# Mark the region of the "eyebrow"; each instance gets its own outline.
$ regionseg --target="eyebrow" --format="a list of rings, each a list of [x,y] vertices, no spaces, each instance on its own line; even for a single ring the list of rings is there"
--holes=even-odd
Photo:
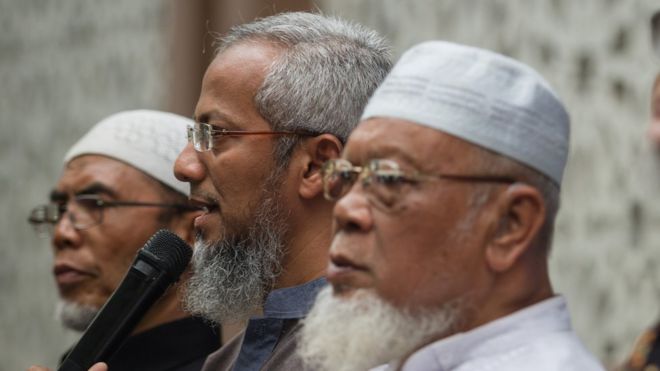
[[[68,195],[66,193],[53,189],[51,191],[49,196],[50,202],[64,202],[68,199]]]
[[[212,111],[204,113],[198,116],[193,115],[193,119],[195,122],[204,123],[212,125],[209,121],[221,121],[229,126],[229,129],[236,128],[240,127],[235,123],[237,122],[227,115],[220,112],[216,110],[212,110]]]
[[[107,195],[111,197],[116,197],[116,193],[113,189],[106,185],[99,182],[94,182],[89,185],[81,190],[76,192],[75,195],[103,194]]]
[[[111,188],[103,184],[98,182],[94,182],[86,187],[79,191],[75,192],[75,195],[89,195],[104,194],[114,198],[116,198],[116,192]],[[69,199],[68,193],[54,189],[51,190],[49,198],[51,202],[65,202]]]

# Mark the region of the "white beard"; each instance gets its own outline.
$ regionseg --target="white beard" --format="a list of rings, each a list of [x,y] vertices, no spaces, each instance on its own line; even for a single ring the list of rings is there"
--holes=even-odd
[[[458,305],[449,305],[437,310],[412,315],[389,304],[370,291],[359,290],[346,300],[332,296],[332,287],[326,287],[320,292],[312,309],[304,321],[299,342],[298,354],[308,368],[323,371],[347,371],[366,370],[393,361],[398,362],[414,350],[434,338],[451,330],[457,321]]]
[[[85,305],[62,299],[56,304],[55,313],[55,318],[59,320],[65,328],[80,332],[84,332],[101,309],[92,306]]]

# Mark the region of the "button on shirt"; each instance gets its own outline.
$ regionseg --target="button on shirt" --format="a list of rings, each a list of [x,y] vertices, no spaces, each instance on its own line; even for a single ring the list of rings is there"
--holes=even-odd
[[[295,354],[297,333],[301,327],[300,320],[304,318],[311,308],[318,292],[326,283],[325,278],[320,278],[302,285],[275,290],[269,294],[264,305],[264,316],[250,319],[244,332],[238,335],[225,346],[216,352],[210,355],[203,367],[203,371],[220,371],[295,370],[302,370],[302,364]]]
[[[414,353],[404,364],[403,371],[486,371],[530,371],[603,371],[604,369],[587,350],[572,330],[570,319],[565,300],[558,296],[546,300],[486,324],[467,332],[457,334],[433,343]],[[396,370],[394,365],[380,367],[373,370],[384,371]]]

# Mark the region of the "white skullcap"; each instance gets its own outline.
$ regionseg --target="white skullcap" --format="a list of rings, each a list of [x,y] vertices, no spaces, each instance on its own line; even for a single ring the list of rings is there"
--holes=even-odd
[[[544,79],[528,66],[514,60],[486,50],[446,42],[432,41],[417,45],[404,54],[369,101],[362,116],[362,120],[374,117],[390,117],[402,119],[439,130],[518,161],[535,169],[560,184],[567,159],[569,139],[569,117],[563,105]]]
[[[175,114],[149,110],[123,111],[112,115],[99,122],[93,128],[74,144],[64,157],[64,162],[67,163],[77,156],[96,154],[107,156],[124,162],[140,170],[185,195],[189,194],[189,184],[176,179],[173,170],[175,160],[187,143],[186,134],[186,127],[193,124],[192,120]]]

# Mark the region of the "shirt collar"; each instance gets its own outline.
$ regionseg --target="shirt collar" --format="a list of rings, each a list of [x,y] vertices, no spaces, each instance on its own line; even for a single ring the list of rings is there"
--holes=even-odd
[[[306,316],[313,304],[317,294],[323,286],[327,284],[326,279],[322,277],[297,286],[288,287],[272,291],[267,298],[264,307],[264,317],[269,318],[287,319],[296,318],[302,318]]]
[[[414,354],[406,361],[404,369],[418,370],[422,366],[437,365],[436,368],[442,370],[450,370],[471,358],[502,353],[516,345],[532,340],[541,333],[560,331],[567,331],[571,329],[570,319],[565,299],[559,295],[545,300],[466,332],[456,334],[426,346]]]

